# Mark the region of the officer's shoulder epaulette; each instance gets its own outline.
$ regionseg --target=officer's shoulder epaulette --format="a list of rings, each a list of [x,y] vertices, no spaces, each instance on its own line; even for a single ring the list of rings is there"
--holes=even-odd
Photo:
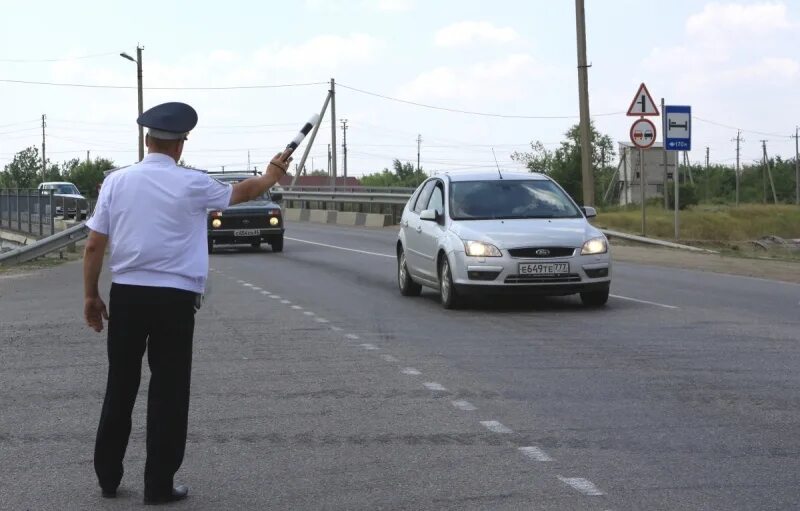
[[[177,167],[183,169],[190,170],[207,174],[208,172],[207,170],[193,167],[185,165],[177,165]]]
[[[103,175],[106,177],[111,174],[117,171],[130,167],[130,165],[125,165],[127,166],[123,166],[114,168],[104,171]]]

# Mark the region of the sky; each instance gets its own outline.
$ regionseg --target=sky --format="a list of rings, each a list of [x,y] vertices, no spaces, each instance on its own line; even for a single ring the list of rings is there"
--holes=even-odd
[[[321,109],[333,77],[336,82],[337,151],[339,175],[343,175],[341,119],[347,119],[348,175],[363,175],[390,167],[394,158],[416,163],[419,135],[421,165],[427,172],[494,167],[493,150],[502,169],[521,168],[509,156],[537,140],[554,149],[578,118],[578,101],[575,2],[571,0],[334,0],[189,2],[83,0],[63,1],[6,0],[0,26],[0,166],[7,164],[18,150],[42,143],[41,115],[46,115],[47,157],[53,161],[104,156],[123,166],[137,161],[136,65],[118,55],[123,51],[135,56],[137,43],[143,47],[144,109],[166,101],[183,101],[195,107],[200,119],[185,147],[184,159],[194,167],[231,170],[263,165],[288,143],[308,117]],[[759,160],[764,139],[770,155],[794,158],[796,125],[800,124],[800,1],[586,0],[590,111],[597,128],[616,142],[627,142],[632,118],[624,115],[640,83],[645,83],[657,102],[693,107],[693,162],[704,161],[707,146],[712,163],[734,163],[736,129],[742,129],[742,162]],[[327,148],[332,139],[329,110],[311,151],[307,169],[327,169]]]

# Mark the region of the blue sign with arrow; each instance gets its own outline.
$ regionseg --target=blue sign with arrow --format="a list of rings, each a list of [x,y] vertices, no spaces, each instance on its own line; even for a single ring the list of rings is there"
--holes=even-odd
[[[667,150],[680,151],[691,151],[691,106],[666,105],[664,108],[664,145]]]

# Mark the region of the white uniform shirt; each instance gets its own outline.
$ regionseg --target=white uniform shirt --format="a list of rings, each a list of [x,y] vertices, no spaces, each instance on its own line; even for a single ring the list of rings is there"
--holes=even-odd
[[[215,180],[203,172],[179,167],[170,156],[154,153],[148,155],[139,163],[109,174],[103,182],[94,213],[86,224],[91,230],[107,235],[110,240],[110,267],[113,283],[182,289],[198,293],[204,292],[208,271],[207,232],[207,209],[225,209],[230,203],[232,186]]]

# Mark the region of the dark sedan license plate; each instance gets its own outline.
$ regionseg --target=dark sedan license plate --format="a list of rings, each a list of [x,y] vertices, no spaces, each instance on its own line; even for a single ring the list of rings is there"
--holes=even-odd
[[[234,231],[234,236],[238,237],[242,237],[259,236],[261,232],[257,229],[240,229]]]
[[[519,263],[519,275],[556,275],[569,273],[569,263],[564,262],[562,263]]]

